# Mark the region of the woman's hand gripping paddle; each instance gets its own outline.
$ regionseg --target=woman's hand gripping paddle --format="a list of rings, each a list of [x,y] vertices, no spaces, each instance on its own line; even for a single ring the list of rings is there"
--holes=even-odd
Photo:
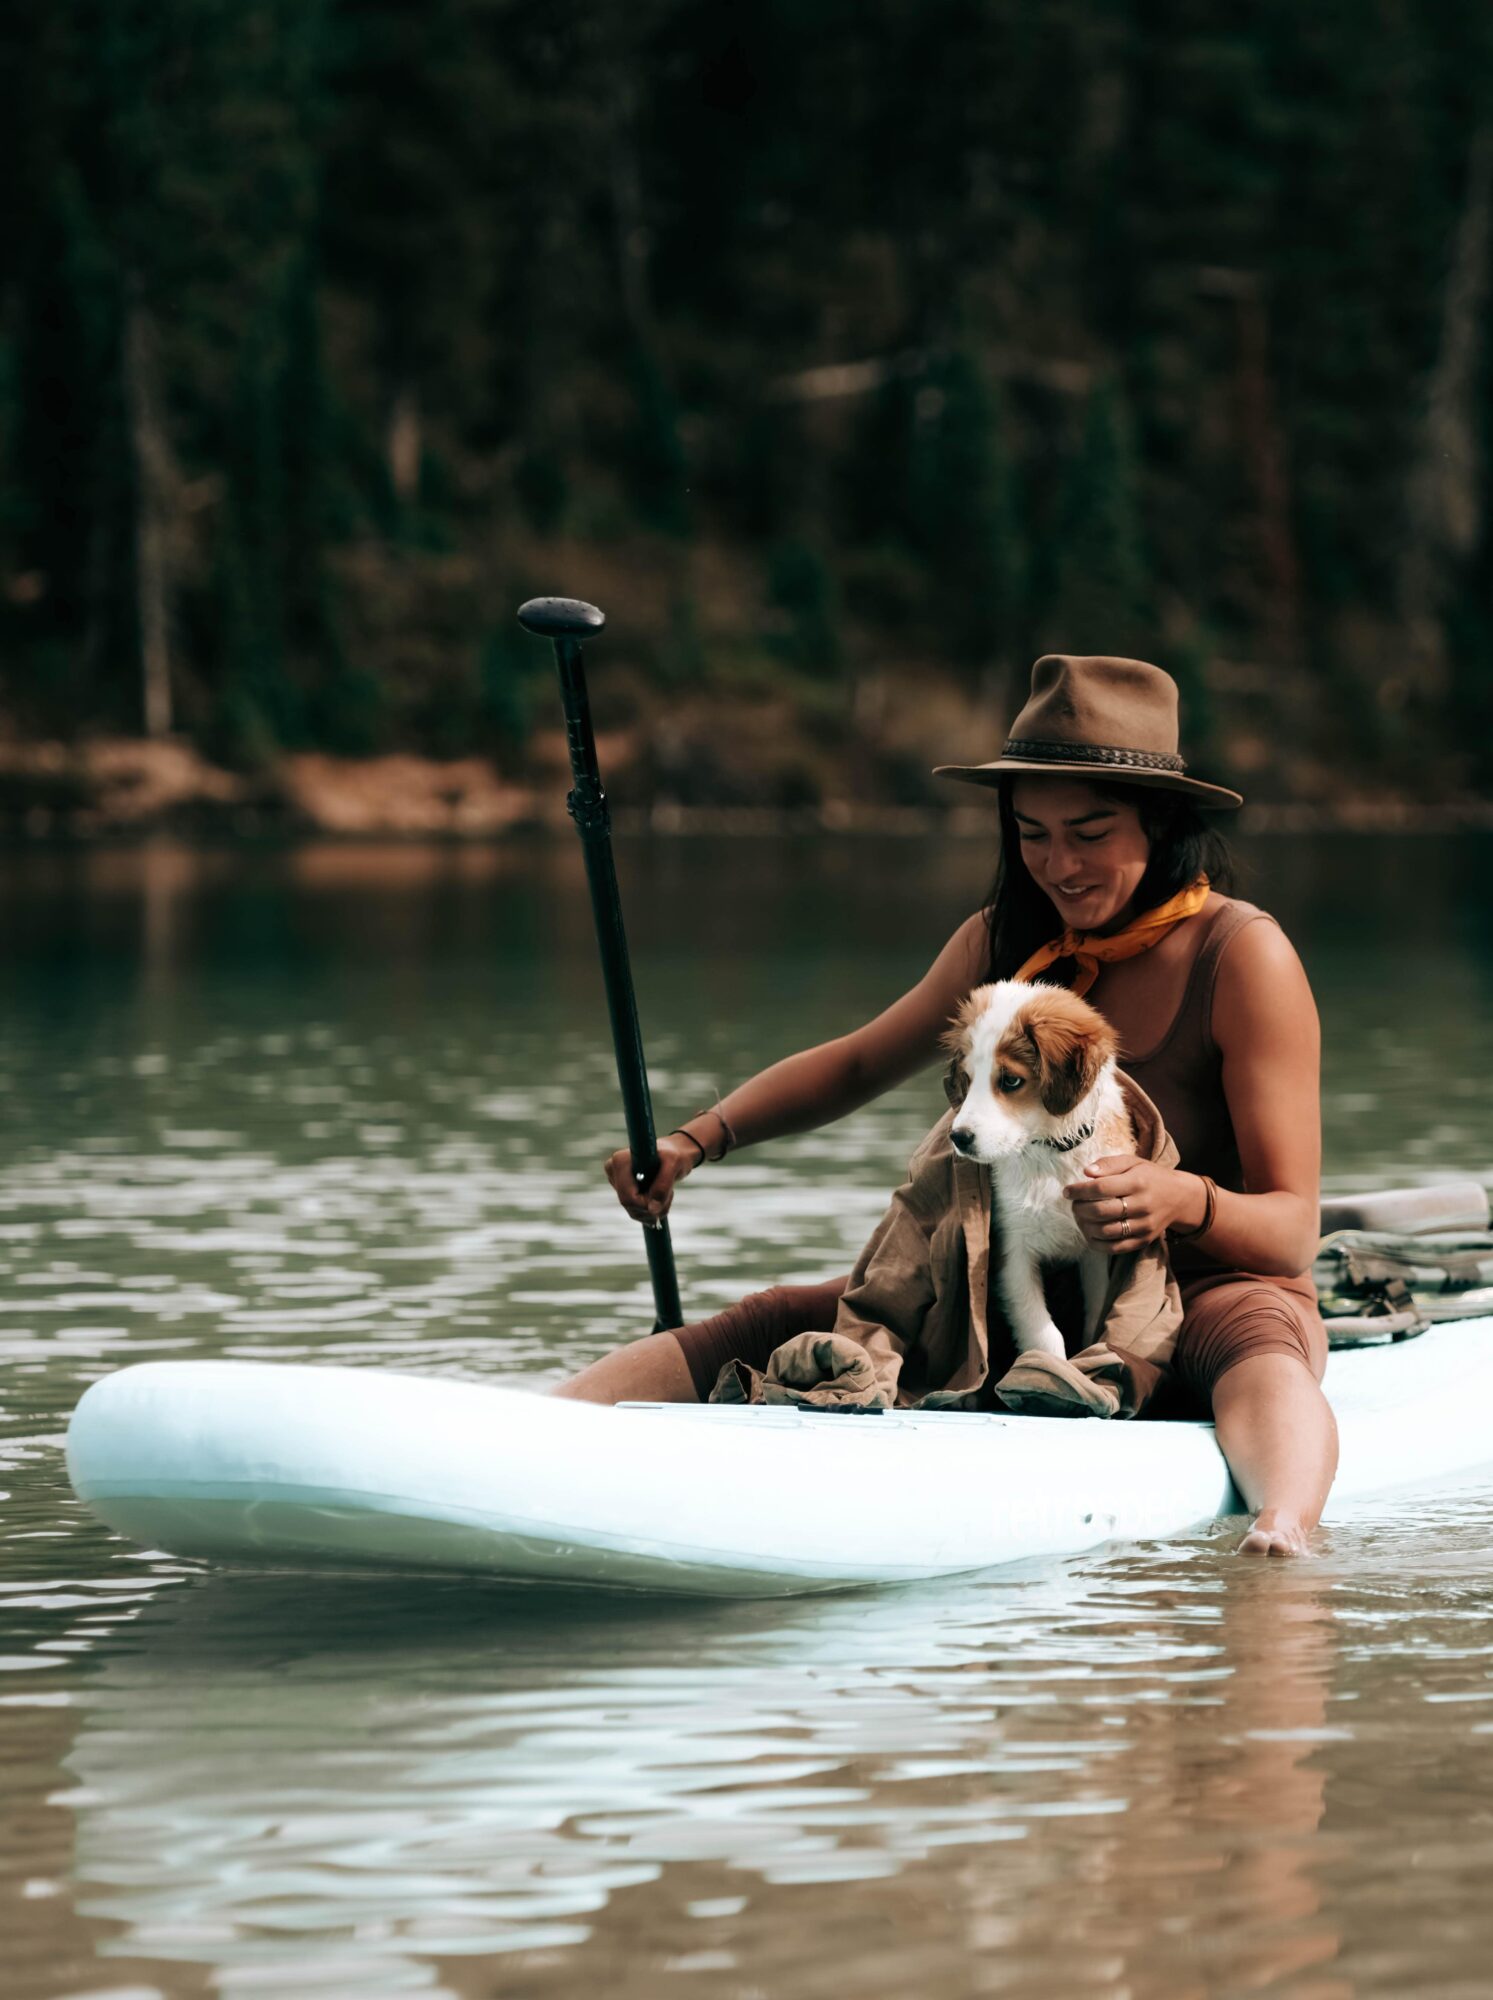
[[[599,772],[582,659],[582,641],[604,629],[604,614],[591,604],[560,598],[535,598],[522,605],[517,615],[525,630],[552,640],[558,665],[573,781],[567,804],[582,843],[603,972],[635,1185],[640,1191],[648,1186],[659,1168],[657,1140],[611,842],[609,812]],[[654,1332],[673,1329],[683,1323],[668,1221],[662,1216],[643,1224],[656,1313]]]

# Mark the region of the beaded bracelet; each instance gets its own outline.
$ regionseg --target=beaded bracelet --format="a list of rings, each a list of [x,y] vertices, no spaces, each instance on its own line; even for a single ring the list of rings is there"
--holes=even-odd
[[[1205,1213],[1201,1223],[1189,1229],[1171,1228],[1167,1233],[1172,1240],[1189,1241],[1202,1237],[1212,1228],[1215,1218],[1218,1188],[1212,1178],[1206,1175],[1199,1175],[1205,1190]]]

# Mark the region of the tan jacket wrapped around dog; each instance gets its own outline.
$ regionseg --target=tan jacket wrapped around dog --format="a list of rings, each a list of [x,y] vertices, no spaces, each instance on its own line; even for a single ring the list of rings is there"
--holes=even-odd
[[[948,1138],[955,1114],[951,1110],[926,1137],[910,1163],[909,1174],[862,1253],[840,1302],[833,1332],[799,1334],[775,1350],[764,1375],[736,1361],[721,1371],[711,1401],[758,1401],[840,1407],[1021,1408],[1056,1414],[1134,1415],[1162,1383],[1182,1319],[1182,1304],[1163,1241],[1148,1243],[1135,1252],[1112,1256],[1098,1339],[1064,1370],[1072,1390],[1025,1392],[1020,1359],[999,1385],[989,1383],[991,1353],[1009,1348],[1008,1338],[993,1339],[989,1315],[1000,1314],[999,1293],[990,1287],[992,1201],[988,1168],[957,1156]],[[1140,1156],[1173,1168],[1179,1157],[1154,1104],[1126,1074],[1117,1072]]]

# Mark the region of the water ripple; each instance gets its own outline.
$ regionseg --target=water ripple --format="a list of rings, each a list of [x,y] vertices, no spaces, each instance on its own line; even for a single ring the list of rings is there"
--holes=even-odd
[[[1352,1510],[1309,1564],[1250,1568],[1231,1557],[1229,1528],[938,1586],[823,1600],[699,1606],[612,1601],[456,1583],[338,1582],[217,1573],[118,1543],[71,1500],[59,1454],[67,1414],[84,1385],[123,1360],[155,1355],[304,1359],[542,1385],[652,1322],[637,1233],[600,1189],[599,1162],[620,1133],[575,859],[397,856],[373,865],[334,856],[41,861],[0,887],[29,938],[0,1027],[0,1740],[9,1994],[400,1994],[897,1996],[1279,1992],[1307,1996],[1480,1991],[1492,1938],[1486,1798],[1493,1780],[1493,1492],[1462,1489]],[[637,909],[637,960],[661,1106],[672,1120],[770,1056],[833,1034],[893,996],[976,893],[986,856],[902,850],[653,858],[675,904]],[[1460,915],[1487,876],[1486,843],[1406,882],[1314,848],[1280,885],[1324,1003],[1328,1173],[1340,1187],[1493,1169],[1493,962]],[[846,1270],[938,1102],[927,1078],[825,1131],[699,1174],[674,1218],[686,1302],[704,1313],[758,1284]]]

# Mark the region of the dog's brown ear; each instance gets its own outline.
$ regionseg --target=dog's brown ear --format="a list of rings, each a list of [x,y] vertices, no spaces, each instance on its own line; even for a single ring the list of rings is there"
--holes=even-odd
[[[963,1103],[970,1090],[970,1079],[965,1063],[969,1028],[989,992],[989,988],[977,988],[961,1003],[941,1037],[941,1045],[951,1057],[943,1078],[944,1093],[951,1107],[957,1110]]]
[[[1115,1054],[1116,1043],[1113,1032],[1097,1011],[1065,993],[1056,1004],[1044,1000],[1025,1009],[1020,1023],[1035,1049],[1038,1061],[1037,1091],[1044,1108],[1057,1116],[1069,1112],[1093,1087],[1105,1062]]]
[[[992,990],[988,986],[974,989],[962,1002],[943,1031],[940,1040],[940,1046],[957,1058],[967,1045],[970,1030]]]

